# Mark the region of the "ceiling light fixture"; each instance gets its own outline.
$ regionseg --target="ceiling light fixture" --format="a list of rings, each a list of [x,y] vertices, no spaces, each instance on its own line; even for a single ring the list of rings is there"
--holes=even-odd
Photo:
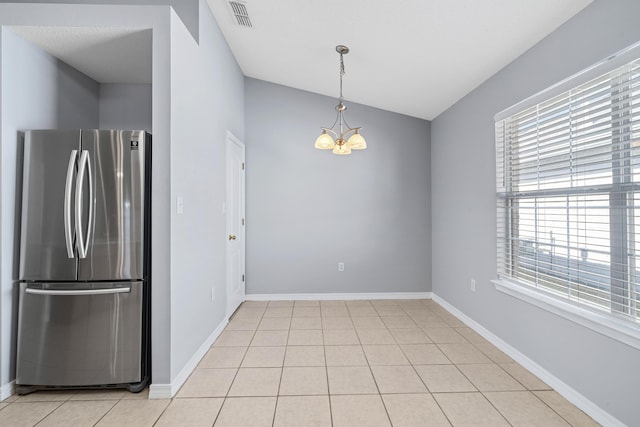
[[[349,48],[339,44],[336,49],[340,56],[340,94],[336,108],[337,112],[336,120],[330,128],[321,127],[323,133],[315,140],[315,148],[320,149],[333,149],[333,154],[344,155],[351,154],[351,150],[357,150],[366,149],[366,142],[364,138],[360,133],[361,127],[351,128],[347,123],[344,117],[344,112],[347,108],[343,102],[342,85],[342,78],[345,73],[343,55],[349,54]],[[339,124],[339,133],[333,130]]]

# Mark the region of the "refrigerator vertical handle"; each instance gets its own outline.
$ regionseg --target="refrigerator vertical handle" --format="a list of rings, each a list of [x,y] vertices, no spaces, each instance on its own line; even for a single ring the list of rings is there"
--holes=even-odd
[[[76,233],[78,245],[78,250],[79,258],[84,259],[87,255],[91,234],[93,219],[93,193],[92,172],[88,150],[82,150],[79,163],[78,178],[76,186],[75,214],[76,218]],[[85,170],[88,170],[89,206],[89,213],[87,221],[87,226],[86,237],[84,237],[82,222],[83,200],[83,189]]]
[[[71,196],[74,171],[78,150],[72,150],[70,155],[67,172],[66,179],[64,201],[64,230],[67,253],[68,258],[74,258],[73,239],[71,221]]]

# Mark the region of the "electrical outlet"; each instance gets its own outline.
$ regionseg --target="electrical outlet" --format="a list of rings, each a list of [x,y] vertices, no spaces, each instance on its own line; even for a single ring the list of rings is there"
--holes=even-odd
[[[470,287],[471,291],[475,292],[476,290],[476,283],[475,279],[471,279],[470,283]]]
[[[340,272],[344,272],[344,268],[345,268],[344,262],[338,262],[338,271]]]
[[[214,301],[215,299],[215,288],[212,287],[211,290],[211,301]]]

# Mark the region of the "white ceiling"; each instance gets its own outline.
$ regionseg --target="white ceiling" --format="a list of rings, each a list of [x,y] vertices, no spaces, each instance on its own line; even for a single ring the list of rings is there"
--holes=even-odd
[[[243,72],[247,76],[334,97],[338,96],[339,85],[337,44],[347,45],[351,51],[345,58],[344,96],[346,100],[429,120],[437,116],[589,4],[592,0],[276,0],[235,0],[245,3],[253,28],[238,26],[227,0],[207,0],[228,43]]]
[[[152,33],[151,29],[90,27],[58,27],[36,26],[10,26],[15,33],[97,81],[101,83],[132,83],[136,84],[151,83],[152,69]]]
[[[266,0],[240,0],[247,8],[253,28],[238,26],[227,0],[206,0],[244,74],[251,77],[333,97],[338,97],[339,84],[337,44],[346,44],[352,51],[345,56],[344,96],[346,100],[429,120],[434,118],[588,5],[592,0]],[[151,30],[131,28],[54,27],[13,26],[13,31],[101,83],[151,83]]]

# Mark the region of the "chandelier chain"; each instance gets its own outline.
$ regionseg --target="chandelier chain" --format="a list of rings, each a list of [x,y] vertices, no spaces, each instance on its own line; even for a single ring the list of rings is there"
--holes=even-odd
[[[343,55],[344,54],[340,53],[340,95],[339,99],[341,103],[342,102],[344,98],[343,97],[343,77],[345,73],[345,69],[344,64]]]

